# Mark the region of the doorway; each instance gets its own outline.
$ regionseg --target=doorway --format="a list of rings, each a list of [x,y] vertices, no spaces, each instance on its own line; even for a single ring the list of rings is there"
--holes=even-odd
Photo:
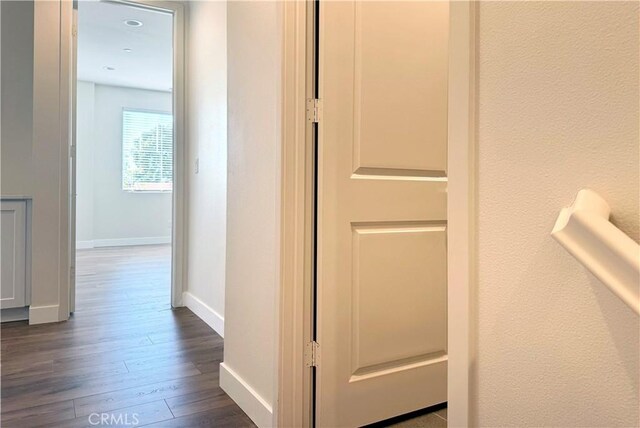
[[[322,359],[317,368],[317,423],[321,426],[362,426],[447,402],[447,96],[449,9],[448,2],[320,2],[319,34],[319,93],[324,114],[318,125],[318,188],[317,323]]]
[[[182,109],[183,19],[182,5],[166,2],[82,1],[74,3],[74,132],[71,168],[71,270],[70,313],[76,311],[76,301],[117,298],[122,301],[136,296],[174,307],[182,305],[182,255],[183,182]],[[110,281],[108,291],[94,278],[102,276],[113,278],[140,276],[133,291],[130,280],[119,289],[117,281]]]
[[[306,115],[285,111],[285,155],[284,176],[304,191],[293,189],[283,195],[283,307],[280,320],[281,347],[279,423],[309,426],[365,425],[447,403],[453,412],[446,417],[454,424],[468,425],[470,294],[473,267],[469,252],[473,227],[474,127],[474,9],[470,2],[313,2],[305,8],[292,6],[284,10],[290,53],[285,59],[285,74],[307,69],[305,76],[285,87],[285,102],[292,106],[306,103]],[[317,250],[316,267],[294,262]],[[301,375],[298,380],[284,372],[292,364]],[[301,398],[289,399],[292,391],[302,391]],[[295,98],[304,90],[306,101]],[[456,260],[455,271],[446,260]]]

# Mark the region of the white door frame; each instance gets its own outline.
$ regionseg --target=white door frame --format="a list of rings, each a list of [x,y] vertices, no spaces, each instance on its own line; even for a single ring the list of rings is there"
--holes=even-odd
[[[304,355],[306,345],[311,339],[312,302],[313,224],[313,144],[306,112],[306,100],[313,97],[311,89],[313,56],[313,0],[287,2],[283,4],[282,134],[281,221],[280,268],[279,317],[276,329],[278,333],[276,395],[278,404],[274,408],[274,426],[306,428],[311,426],[312,390],[311,371],[305,366]]]
[[[314,166],[306,110],[306,99],[311,98],[310,87],[313,28],[311,19],[312,1],[285,2],[283,16],[282,173],[281,204],[281,279],[279,300],[278,339],[278,370],[274,426],[311,426],[311,371],[305,367],[305,348],[309,341],[312,312],[310,295],[312,282],[313,194],[311,186]],[[476,158],[475,154],[476,68],[476,4],[472,1],[451,1],[450,13],[449,127],[448,156],[448,260],[455,260],[455,270],[449,263],[448,276],[448,422],[453,428],[470,426],[470,380],[474,364],[474,332],[475,316],[473,301],[475,281]]]
[[[473,425],[470,401],[470,383],[475,367],[475,317],[476,262],[476,187],[477,177],[476,154],[477,68],[476,44],[477,36],[477,5],[475,1],[451,1],[450,16],[450,41],[448,157],[448,260],[456,263],[449,263],[448,276],[448,426],[453,427],[467,427]]]
[[[170,13],[173,17],[173,85],[172,91],[174,126],[174,144],[172,206],[172,254],[171,303],[172,307],[183,307],[183,292],[186,282],[186,253],[187,245],[186,220],[187,216],[186,187],[186,176],[187,170],[186,163],[185,108],[185,4],[175,1],[153,0],[100,0],[107,2],[127,5]],[[75,230],[75,211],[70,216],[70,229]],[[70,266],[73,266],[71,259],[75,257],[75,251],[69,260]],[[74,282],[72,277],[69,282],[69,288]],[[74,238],[74,233],[70,231],[69,236]],[[74,292],[69,298],[75,299]],[[74,70],[77,64],[72,64]],[[71,178],[75,183],[75,177]],[[75,128],[75,119],[73,124]]]

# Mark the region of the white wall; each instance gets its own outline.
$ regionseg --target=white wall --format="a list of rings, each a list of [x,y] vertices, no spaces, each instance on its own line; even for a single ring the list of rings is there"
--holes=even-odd
[[[472,390],[475,422],[481,426],[639,426],[639,322],[635,314],[548,236],[561,207],[569,205],[579,189],[586,187],[599,192],[612,206],[614,223],[638,241],[639,171],[638,2],[482,2],[479,8],[479,255],[477,369]]]
[[[66,320],[69,315],[68,291],[69,287],[69,247],[67,238],[69,231],[69,183],[68,179],[70,128],[61,118],[70,115],[70,100],[63,95],[69,91],[70,45],[60,41],[70,39],[70,26],[62,26],[62,22],[71,22],[72,3],[53,0],[34,2],[33,99],[33,133],[29,179],[32,184],[30,194],[32,198],[32,297],[29,313],[30,323],[36,323]],[[24,25],[32,25],[26,19]]]
[[[15,195],[31,195],[31,172],[33,97],[33,51],[34,35],[33,31],[34,5],[32,1],[10,2],[2,1],[0,5],[1,11],[1,101],[2,105],[1,112],[1,192],[2,196]]]
[[[281,4],[273,2],[229,2],[227,6],[228,68],[228,168],[226,293],[224,362],[221,371],[221,385],[259,426],[271,425],[271,409],[275,404],[274,390],[276,378],[275,364],[277,293],[279,281],[280,137],[281,25]]]
[[[199,2],[190,2],[188,10],[187,43],[187,114],[188,234],[187,292],[184,297],[184,303],[205,320],[220,334],[224,335],[225,263],[226,235],[227,135],[227,87],[226,2]],[[196,160],[200,170],[196,173]]]
[[[169,242],[171,233],[171,211],[172,197],[170,193],[127,192],[122,189],[122,112],[124,108],[172,112],[172,93],[103,85],[80,81],[78,85],[77,172],[77,241],[85,243],[94,242],[97,246],[120,242],[142,243]]]
[[[77,81],[77,89],[76,138],[77,142],[76,173],[76,240],[80,246],[91,246],[94,239],[93,229],[94,215],[94,148],[95,144],[94,135],[95,84],[93,82]]]

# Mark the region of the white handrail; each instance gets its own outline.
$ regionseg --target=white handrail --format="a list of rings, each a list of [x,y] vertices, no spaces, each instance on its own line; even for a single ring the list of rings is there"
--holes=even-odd
[[[582,189],[578,194],[572,206],[562,209],[551,233],[552,237],[557,241],[615,294],[640,315],[640,246],[633,240],[609,221],[610,208],[606,201],[593,191],[588,189]]]

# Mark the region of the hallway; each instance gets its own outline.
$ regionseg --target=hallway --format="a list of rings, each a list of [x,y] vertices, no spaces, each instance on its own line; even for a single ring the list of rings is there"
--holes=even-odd
[[[252,422],[232,400],[218,387],[219,364],[223,356],[223,339],[187,308],[170,309],[170,246],[144,246],[140,247],[117,247],[78,251],[76,312],[67,322],[29,326],[24,322],[2,324],[1,334],[2,376],[2,426],[27,428],[40,426],[77,427],[92,426],[106,417],[110,426],[132,426],[190,427],[194,426],[245,427],[253,426]]]

